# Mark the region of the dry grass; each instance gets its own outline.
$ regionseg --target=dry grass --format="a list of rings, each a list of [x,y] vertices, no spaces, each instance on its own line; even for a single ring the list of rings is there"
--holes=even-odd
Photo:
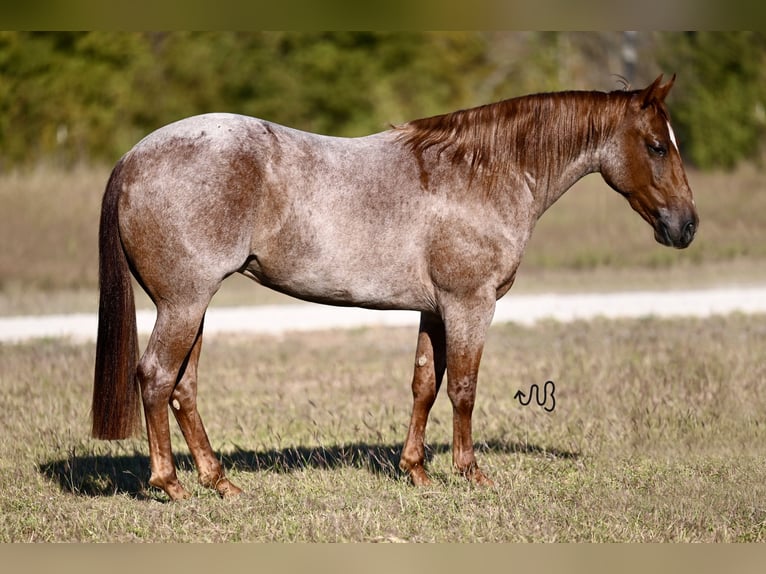
[[[144,440],[104,443],[87,439],[93,346],[54,341],[0,348],[0,408],[3,413],[0,445],[0,541],[764,541],[766,535],[765,394],[762,389],[766,368],[761,358],[766,341],[765,317],[733,317],[704,320],[636,320],[493,327],[482,366],[475,417],[475,434],[481,463],[498,485],[491,489],[476,489],[452,474],[450,467],[451,409],[446,395],[440,396],[429,423],[429,465],[435,484],[427,490],[412,488],[395,469],[410,409],[409,381],[416,334],[411,329],[367,330],[269,338],[213,338],[206,343],[201,364],[200,406],[215,448],[220,453],[232,478],[247,490],[238,500],[224,501],[195,485],[190,459],[178,432],[173,436],[182,478],[196,496],[183,504],[167,503],[165,496],[147,486],[148,462]],[[549,379],[556,381],[556,410],[551,413],[513,401],[515,391]]]
[[[766,225],[762,225],[766,207],[766,173],[746,166],[733,173],[688,174],[697,199],[702,224],[697,238],[688,250],[678,251],[662,247],[653,241],[651,229],[597,175],[584,178],[544,215],[530,243],[518,277],[517,290],[582,290],[648,287],[664,289],[726,282],[761,282],[766,280]],[[27,173],[13,173],[0,176],[0,306],[0,315],[96,310],[97,304],[97,231],[100,201],[108,174],[108,168],[78,169],[67,173],[43,168]],[[229,280],[214,301],[217,305],[285,302],[290,300],[238,277]],[[139,306],[150,306],[147,298],[139,298]]]
[[[0,243],[4,246],[0,255],[0,288],[7,290],[34,288],[48,291],[92,287],[97,284],[97,235],[101,197],[108,174],[108,170],[81,168],[67,172],[44,168],[28,172],[4,174],[0,180]]]

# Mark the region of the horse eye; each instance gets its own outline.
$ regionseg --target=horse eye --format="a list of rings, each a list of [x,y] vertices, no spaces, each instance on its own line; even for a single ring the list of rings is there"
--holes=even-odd
[[[662,157],[667,154],[667,147],[662,144],[658,142],[648,143],[647,146],[650,151],[657,156]]]

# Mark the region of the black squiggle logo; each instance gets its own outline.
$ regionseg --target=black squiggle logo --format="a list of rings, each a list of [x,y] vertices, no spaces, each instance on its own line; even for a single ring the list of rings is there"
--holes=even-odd
[[[543,390],[542,401],[540,395],[540,387],[536,384],[531,385],[528,398],[521,390],[517,391],[513,398],[518,400],[522,406],[527,406],[531,403],[533,394],[538,405],[548,412],[552,412],[555,408],[555,398],[554,394],[555,390],[555,385],[553,381],[549,380],[544,385]],[[550,408],[546,406],[548,402],[548,398],[549,396],[552,402]]]

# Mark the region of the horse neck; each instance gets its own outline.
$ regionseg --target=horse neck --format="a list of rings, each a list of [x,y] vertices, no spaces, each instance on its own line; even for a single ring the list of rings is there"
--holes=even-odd
[[[522,173],[536,203],[539,216],[561,197],[571,186],[587,174],[599,171],[600,154],[618,121],[623,115],[627,100],[622,92],[613,93],[591,92],[566,92],[561,93],[530,97],[529,108],[526,114],[520,114],[520,120],[512,131],[515,136],[513,152],[510,159],[510,169]]]
[[[521,185],[529,188],[535,200],[539,216],[579,179],[588,173],[599,170],[599,152],[624,114],[629,92],[561,92],[521,97],[457,112],[413,121],[397,128],[397,136],[417,159],[422,169],[425,164],[424,154],[433,148],[432,161],[467,170],[467,180],[485,196],[497,198],[503,189],[517,189],[521,177]]]

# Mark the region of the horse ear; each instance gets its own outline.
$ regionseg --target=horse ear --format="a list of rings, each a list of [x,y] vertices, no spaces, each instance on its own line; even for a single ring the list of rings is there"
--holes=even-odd
[[[655,101],[659,102],[663,102],[671,88],[677,75],[675,73],[666,84],[662,85],[661,82],[664,75],[660,74],[651,85],[646,88],[641,92],[642,108],[646,107]]]

